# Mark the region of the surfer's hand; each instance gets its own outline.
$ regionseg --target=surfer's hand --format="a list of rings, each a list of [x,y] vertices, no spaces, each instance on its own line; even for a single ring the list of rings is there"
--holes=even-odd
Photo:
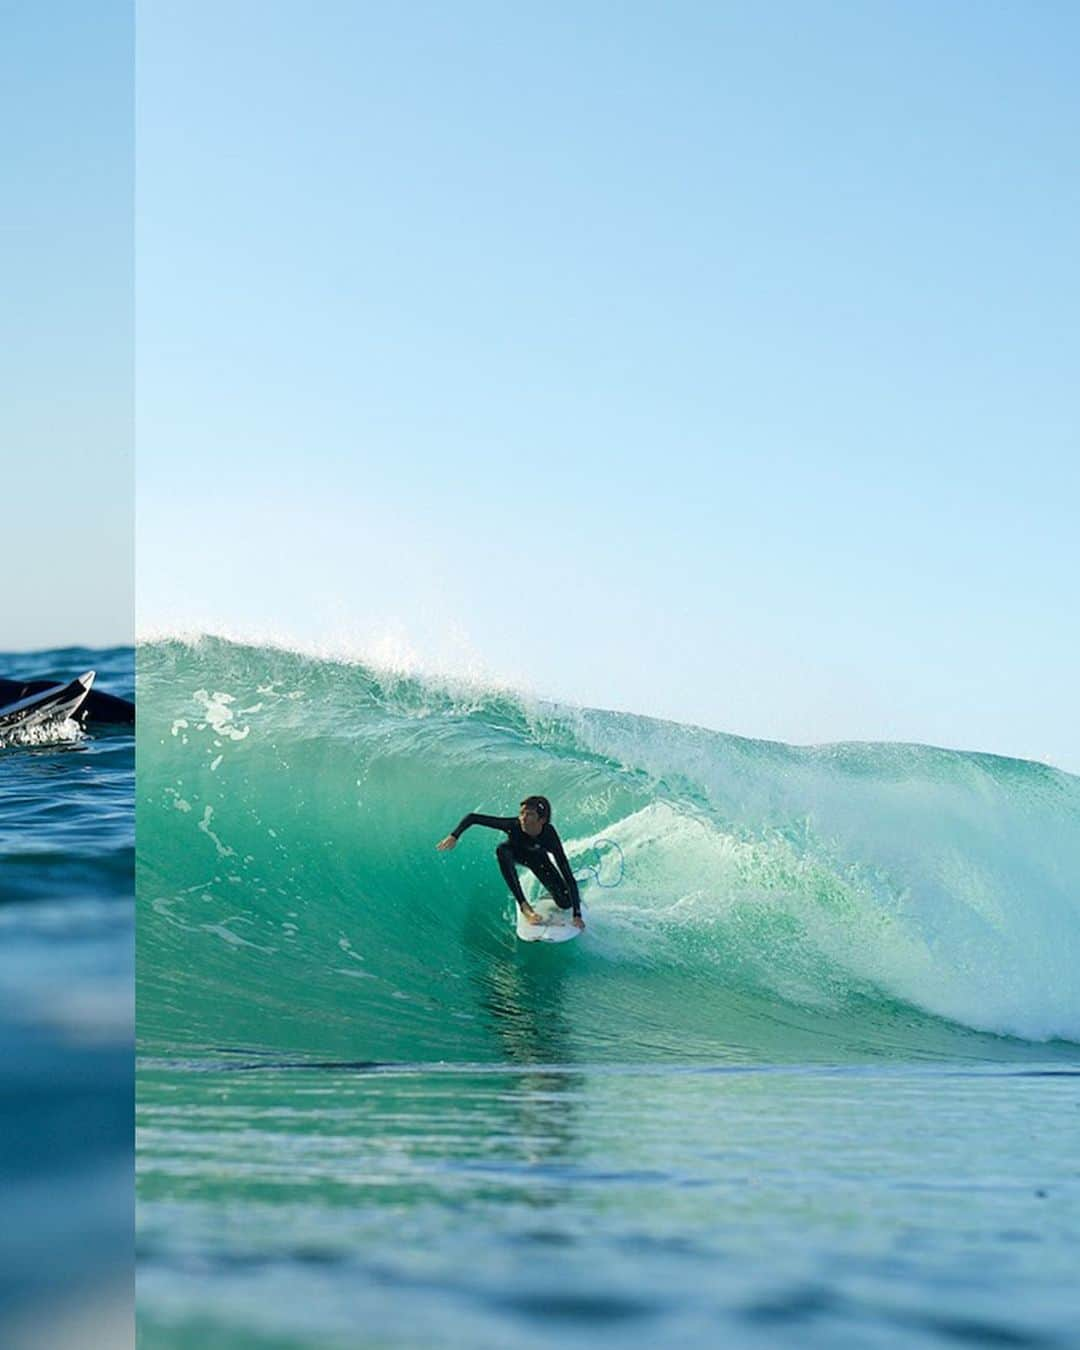
[[[454,835],[450,834],[436,844],[437,851],[450,851],[455,847],[458,841]]]
[[[585,924],[583,917],[579,914],[573,916],[572,921],[573,925],[580,930],[584,930]]]

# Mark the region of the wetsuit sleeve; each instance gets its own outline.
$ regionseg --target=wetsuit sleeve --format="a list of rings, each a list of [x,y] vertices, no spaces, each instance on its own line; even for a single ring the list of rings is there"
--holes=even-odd
[[[572,902],[574,916],[580,916],[580,898],[577,881],[574,876],[560,839],[554,827],[549,825],[550,832],[549,849],[557,864],[559,871],[567,885]]]
[[[470,813],[459,823],[451,833],[454,838],[459,838],[463,832],[473,825],[479,825],[495,829],[499,829],[509,833],[515,821],[514,817],[507,818],[497,817],[474,813]]]

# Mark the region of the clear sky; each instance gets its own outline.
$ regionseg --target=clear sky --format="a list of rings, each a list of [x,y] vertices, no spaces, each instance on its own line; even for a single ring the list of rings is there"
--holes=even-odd
[[[71,644],[130,644],[134,633],[133,521],[133,121],[134,6],[117,0],[0,1],[0,171],[3,187],[0,281],[0,460],[3,466],[2,531],[5,560],[0,650],[25,650]]]
[[[147,0],[138,11],[138,595],[142,628],[208,627],[415,654],[428,665],[488,671],[540,694],[786,740],[901,739],[1042,758],[1079,772],[1078,503],[1080,12],[1072,3],[601,3],[317,4]]]

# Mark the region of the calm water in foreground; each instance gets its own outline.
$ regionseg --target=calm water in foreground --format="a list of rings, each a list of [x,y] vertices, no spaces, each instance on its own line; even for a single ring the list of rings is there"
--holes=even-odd
[[[998,1068],[697,1069],[539,1066],[519,1069],[360,1069],[322,1064],[279,1066],[250,1059],[146,1065],[140,1086],[140,1343],[146,1347],[429,1346],[491,1347],[564,1345],[1063,1346],[1075,1343],[1080,1314],[1077,1256],[1080,1249],[1080,1073],[1059,1063]]]

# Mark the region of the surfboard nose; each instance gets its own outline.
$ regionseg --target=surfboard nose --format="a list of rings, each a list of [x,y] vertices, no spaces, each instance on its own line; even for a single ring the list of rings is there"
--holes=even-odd
[[[78,678],[78,681],[88,692],[96,676],[96,671],[90,670]]]

